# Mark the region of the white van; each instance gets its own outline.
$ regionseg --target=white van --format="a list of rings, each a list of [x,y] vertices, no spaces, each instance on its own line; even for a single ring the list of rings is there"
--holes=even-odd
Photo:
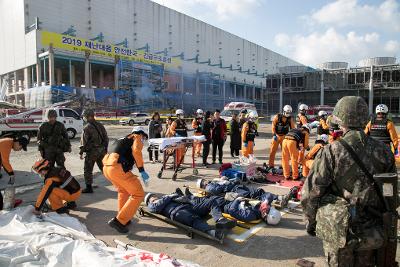
[[[46,109],[43,113],[43,121],[48,121],[47,117],[49,110],[54,109],[57,113],[57,120],[62,123],[63,123],[67,131],[69,139],[73,139],[77,134],[81,134],[83,130],[83,121],[80,115],[75,111],[69,108],[59,107],[55,107],[57,108],[50,108]]]

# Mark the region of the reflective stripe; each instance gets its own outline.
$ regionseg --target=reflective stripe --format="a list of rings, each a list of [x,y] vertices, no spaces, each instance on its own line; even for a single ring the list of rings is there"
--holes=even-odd
[[[71,175],[59,188],[63,189],[71,182],[74,177]]]

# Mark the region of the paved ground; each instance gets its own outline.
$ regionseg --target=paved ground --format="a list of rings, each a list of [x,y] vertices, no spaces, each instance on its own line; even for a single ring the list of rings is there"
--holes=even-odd
[[[128,235],[121,235],[109,227],[106,222],[116,214],[117,202],[117,195],[111,184],[99,173],[95,178],[95,182],[98,186],[94,194],[82,195],[78,202],[79,210],[71,212],[71,215],[83,222],[94,235],[111,246],[115,246],[113,240],[117,239],[143,249],[155,252],[163,252],[175,257],[192,261],[205,266],[296,266],[297,260],[303,258],[315,262],[317,266],[324,266],[322,243],[318,239],[307,235],[304,229],[303,217],[288,213],[277,227],[268,226],[244,243],[236,243],[228,239],[223,246],[199,237],[191,240],[179,229],[154,219],[136,217]],[[149,173],[151,177],[150,186],[144,190],[148,192],[171,193],[178,187],[185,185],[195,186],[196,179],[202,177],[213,178],[217,177],[219,164],[207,169],[199,168],[199,176],[192,175],[191,169],[185,170],[178,176],[178,180],[174,182],[169,179],[173,173],[167,170],[164,174],[165,179],[159,179],[155,177],[160,168],[160,164],[149,164],[147,152],[144,148],[145,168]],[[30,166],[39,155],[35,146],[31,144],[28,152],[13,152],[11,161],[17,172],[17,185],[23,184],[27,185],[40,182],[39,177],[30,173]],[[255,154],[260,165],[266,161],[269,152],[270,134],[270,126],[261,125],[260,136],[256,140]],[[66,166],[72,174],[79,178],[83,186],[83,161],[79,159],[78,150],[79,140],[75,139],[72,143],[72,153],[66,155]],[[130,127],[108,125],[107,130],[111,139],[116,139],[129,133]],[[39,189],[34,187],[19,193],[18,198],[24,199],[26,205],[35,201]],[[232,162],[229,151],[229,139],[224,148],[224,162]],[[281,194],[286,193],[287,190],[264,185],[264,189]],[[4,187],[7,179],[0,179],[0,188]],[[276,159],[280,165],[280,153]]]

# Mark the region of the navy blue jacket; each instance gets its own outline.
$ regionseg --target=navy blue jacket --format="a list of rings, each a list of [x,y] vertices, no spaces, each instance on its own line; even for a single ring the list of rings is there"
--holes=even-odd
[[[256,208],[247,203],[244,203],[244,205],[240,205],[240,203],[245,201],[239,201],[241,200],[237,199],[232,202],[228,203],[224,208],[224,212],[227,213],[238,220],[245,222],[248,222],[260,219],[261,218],[261,214],[258,208],[256,206]]]
[[[177,194],[174,194],[170,195],[166,195],[152,203],[149,203],[148,206],[150,212],[155,213],[161,214],[173,220],[175,219],[175,214],[181,209],[191,209],[190,205],[178,203],[173,201],[174,197],[175,198],[179,196]]]

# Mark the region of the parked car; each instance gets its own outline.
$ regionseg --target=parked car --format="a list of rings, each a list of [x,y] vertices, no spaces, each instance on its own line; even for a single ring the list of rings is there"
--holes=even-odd
[[[227,125],[227,130],[229,134],[230,129],[230,125],[229,123],[233,114],[239,114],[241,110],[245,109],[247,110],[247,114],[251,112],[252,111],[256,113],[257,118],[255,122],[258,128],[259,123],[258,114],[255,105],[250,103],[242,102],[232,102],[225,105],[224,109],[221,113],[221,118],[222,118],[226,121]]]
[[[149,114],[145,113],[132,113],[127,117],[123,117],[125,118],[120,119],[119,123],[122,125],[127,125],[134,126],[132,125],[137,124],[142,125],[140,124],[148,125],[151,119],[151,117]]]

